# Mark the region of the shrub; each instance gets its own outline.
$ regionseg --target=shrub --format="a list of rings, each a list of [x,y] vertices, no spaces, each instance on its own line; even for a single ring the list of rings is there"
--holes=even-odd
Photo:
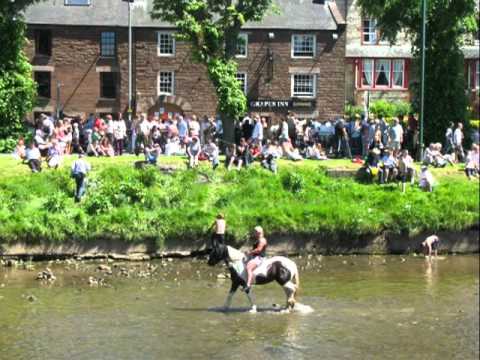
[[[67,199],[65,195],[60,192],[56,192],[54,193],[48,197],[44,204],[44,209],[49,212],[58,213],[63,212],[66,208],[66,203]]]
[[[379,118],[391,118],[395,116],[395,106],[391,103],[385,100],[377,100],[370,105],[369,111]]]
[[[356,106],[351,104],[347,104],[345,107],[345,115],[349,118],[351,119],[355,117],[356,114],[361,115],[359,116],[364,115],[364,108],[361,106]]]
[[[286,190],[294,194],[298,194],[302,192],[305,186],[305,182],[303,178],[300,174],[292,172],[287,172],[282,178],[282,184],[285,190]]]
[[[397,117],[402,117],[406,116],[412,112],[412,108],[410,103],[402,101],[398,101],[393,104],[394,108],[394,115]]]

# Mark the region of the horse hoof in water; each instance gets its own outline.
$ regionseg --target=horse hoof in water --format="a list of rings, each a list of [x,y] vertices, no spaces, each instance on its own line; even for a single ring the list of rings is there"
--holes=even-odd
[[[257,308],[255,305],[253,306],[252,307],[249,311],[251,313],[257,313]]]

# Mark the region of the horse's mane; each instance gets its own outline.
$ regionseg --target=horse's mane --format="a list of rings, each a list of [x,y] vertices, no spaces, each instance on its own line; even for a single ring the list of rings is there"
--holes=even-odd
[[[236,261],[240,261],[244,258],[245,254],[239,250],[236,249],[230,246],[227,246],[229,256],[231,260],[231,261],[235,262]]]

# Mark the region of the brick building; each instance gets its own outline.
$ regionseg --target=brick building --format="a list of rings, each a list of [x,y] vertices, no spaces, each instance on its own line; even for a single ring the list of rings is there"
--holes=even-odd
[[[303,0],[278,0],[280,14],[270,14],[260,23],[247,23],[242,31],[238,47],[239,79],[244,85],[250,108],[273,119],[290,109],[303,118],[317,117],[325,118],[342,115],[345,102],[345,26],[343,1]],[[66,114],[105,113],[125,112],[128,106],[128,3],[118,0],[46,0],[30,7],[26,12],[29,44],[26,51],[33,65],[35,78],[39,84],[39,102],[33,111],[54,113],[58,108]],[[217,106],[216,95],[203,66],[192,63],[189,44],[174,39],[175,28],[171,24],[151,20],[149,14],[153,0],[136,0],[132,7],[133,29],[133,93],[137,112],[181,112],[186,114],[215,115]]]
[[[394,101],[410,101],[412,96],[409,87],[414,78],[415,71],[412,66],[412,45],[403,32],[398,34],[396,44],[392,45],[387,41],[383,40],[377,27],[375,19],[363,17],[357,4],[357,0],[346,0],[346,11],[345,16],[347,24],[346,37],[346,54],[345,83],[346,99],[349,103],[364,106],[367,101],[373,101],[377,99],[384,99]],[[478,117],[479,105],[478,101],[480,81],[479,74],[479,44],[478,39],[466,38],[462,49],[464,54],[465,60],[466,91],[470,99],[472,108],[476,110]]]

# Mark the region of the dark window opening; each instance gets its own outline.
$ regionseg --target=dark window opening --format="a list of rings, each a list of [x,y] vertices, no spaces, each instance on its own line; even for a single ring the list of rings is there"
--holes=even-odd
[[[101,85],[100,94],[101,98],[111,99],[115,99],[116,97],[116,88],[115,73],[109,72],[104,72],[100,73],[100,87]]]
[[[52,41],[50,40],[52,39],[51,32],[50,30],[36,30],[35,35],[36,50],[36,54],[39,55],[51,56]]]
[[[51,98],[51,73],[49,72],[35,72],[34,77],[37,84],[37,93],[39,97],[47,98]]]
[[[104,57],[115,57],[116,53],[116,36],[115,32],[102,32],[101,35],[101,56]]]

